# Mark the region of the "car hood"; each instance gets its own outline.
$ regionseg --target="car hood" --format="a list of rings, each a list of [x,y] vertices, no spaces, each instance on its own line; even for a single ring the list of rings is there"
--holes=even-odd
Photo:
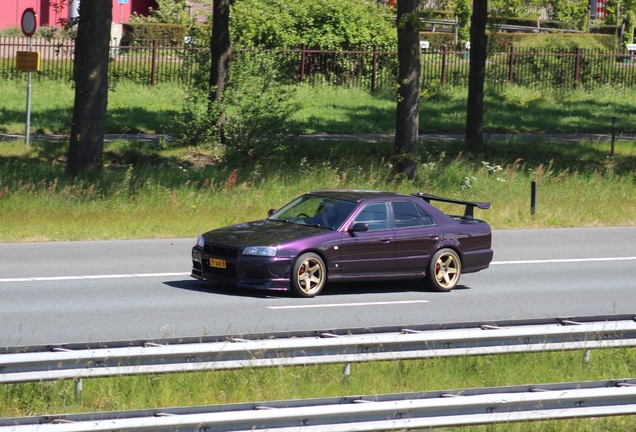
[[[206,242],[241,248],[247,246],[271,246],[280,245],[287,242],[329,233],[333,233],[333,231],[315,227],[278,221],[271,221],[266,219],[219,228],[202,234]]]

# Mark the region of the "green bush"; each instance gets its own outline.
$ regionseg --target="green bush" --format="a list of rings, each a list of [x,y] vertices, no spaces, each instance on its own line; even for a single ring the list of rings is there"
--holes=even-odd
[[[521,41],[514,47],[520,52],[543,52],[548,51],[557,54],[564,54],[559,56],[520,56],[516,58],[517,67],[531,72],[524,74],[524,82],[517,82],[518,84],[531,86],[537,82],[550,83],[555,87],[573,87],[576,57],[572,55],[577,49],[589,53],[608,53],[603,45],[591,38],[580,35],[573,35],[569,37],[551,34]],[[584,56],[579,58],[579,85],[584,86],[598,85],[610,82],[610,71],[614,69],[615,59],[599,56]]]
[[[181,25],[175,24],[149,23],[128,23],[123,25],[124,34],[122,38],[121,44],[125,46],[140,45],[146,45],[151,44],[151,41],[156,40],[162,45],[173,46],[179,46],[184,43],[184,39],[187,34],[187,28]]]
[[[293,97],[295,88],[284,85],[279,76],[279,63],[275,55],[258,51],[240,51],[235,54],[228,76],[227,85],[220,100],[210,104],[208,100],[208,84],[203,73],[194,80],[188,91],[183,110],[169,125],[170,134],[176,138],[174,145],[217,145],[222,146],[224,160],[241,163],[247,160],[258,159],[262,160],[276,155],[278,151],[284,149],[291,125],[289,120],[297,109],[297,104]],[[221,132],[217,121],[223,112],[224,120]],[[209,56],[200,58],[200,62],[209,62]]]
[[[497,33],[488,37],[494,37],[494,43],[497,50],[504,50],[513,46],[548,46],[546,39],[556,47],[563,46],[574,46],[584,48],[601,47],[607,49],[616,49],[616,38],[614,35],[596,34],[531,34],[509,33]],[[571,38],[574,42],[568,42]]]
[[[420,40],[429,41],[431,48],[438,48],[444,46],[452,47],[454,44],[454,35],[450,33],[430,32],[420,32]]]
[[[506,24],[511,25],[522,26],[537,27],[537,20],[529,18],[507,17],[508,18],[503,18],[501,24]],[[567,23],[561,21],[547,20],[538,20],[540,28],[568,29],[570,28]]]
[[[331,49],[357,49],[364,45],[369,46],[377,45],[381,50],[395,49],[397,42],[397,33],[390,9],[373,1],[316,0],[309,2],[302,0],[241,0],[233,4],[230,16],[230,29],[233,41],[242,46],[281,49],[298,49],[304,42],[309,48]]]
[[[571,49],[575,48],[590,49],[603,49],[605,46],[593,38],[585,35],[580,35],[576,34],[572,35],[550,34],[541,34],[531,38],[526,38],[517,42],[514,47],[525,48],[540,48],[563,49]]]

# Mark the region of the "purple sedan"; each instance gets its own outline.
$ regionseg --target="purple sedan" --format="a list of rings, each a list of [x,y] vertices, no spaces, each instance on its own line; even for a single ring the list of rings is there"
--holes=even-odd
[[[488,268],[493,256],[491,245],[491,229],[486,222],[473,217],[473,208],[488,209],[491,203],[463,201],[420,193],[410,195],[388,192],[349,190],[327,190],[308,193],[297,198],[278,210],[269,210],[269,218],[212,230],[200,236],[192,251],[192,277],[220,284],[250,288],[276,290],[289,290],[302,297],[312,297],[318,294],[327,282],[421,278],[426,285],[435,291],[449,291],[457,285],[461,274],[475,272]],[[432,200],[465,206],[463,215],[448,215],[431,205]]]

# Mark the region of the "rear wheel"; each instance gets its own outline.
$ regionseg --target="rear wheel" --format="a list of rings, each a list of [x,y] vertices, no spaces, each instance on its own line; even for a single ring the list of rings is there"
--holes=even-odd
[[[294,264],[291,281],[291,288],[294,293],[302,297],[312,297],[318,294],[324,286],[326,281],[326,268],[324,262],[317,254],[311,253],[306,253],[299,257]]]
[[[430,288],[436,291],[446,292],[452,290],[457,284],[459,280],[461,272],[461,262],[459,257],[456,252],[451,249],[440,249],[433,257],[430,263],[424,282]]]

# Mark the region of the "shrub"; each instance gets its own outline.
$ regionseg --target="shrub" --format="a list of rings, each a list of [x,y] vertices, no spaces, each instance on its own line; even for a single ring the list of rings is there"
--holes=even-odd
[[[254,47],[284,49],[296,49],[303,43],[312,48],[329,49],[350,49],[359,48],[363,45],[376,45],[381,49],[396,49],[397,33],[389,8],[374,1],[366,1],[316,0],[309,2],[305,0],[242,0],[233,4],[230,16],[230,29],[233,41],[245,47]]]
[[[279,78],[276,57],[259,51],[242,51],[235,55],[228,76],[227,86],[220,100],[209,105],[207,82],[203,80],[203,75],[190,87],[182,112],[170,124],[170,132],[176,139],[175,145],[223,145],[224,160],[240,162],[257,158],[266,158],[283,149],[290,130],[289,120],[297,109],[297,105],[293,98],[293,89],[282,84]],[[222,112],[224,117],[222,130],[223,140],[217,122]]]
[[[515,44],[515,47],[526,48],[540,48],[563,49],[571,49],[575,48],[590,49],[601,49],[605,48],[603,44],[600,43],[593,38],[582,35],[572,35],[542,34],[534,36],[532,39],[528,38],[521,40]]]
[[[175,24],[149,23],[129,23],[123,25],[124,33],[121,43],[123,45],[144,45],[149,44],[149,41],[158,40],[161,45],[178,46],[182,45],[187,32],[187,28],[181,25]]]

